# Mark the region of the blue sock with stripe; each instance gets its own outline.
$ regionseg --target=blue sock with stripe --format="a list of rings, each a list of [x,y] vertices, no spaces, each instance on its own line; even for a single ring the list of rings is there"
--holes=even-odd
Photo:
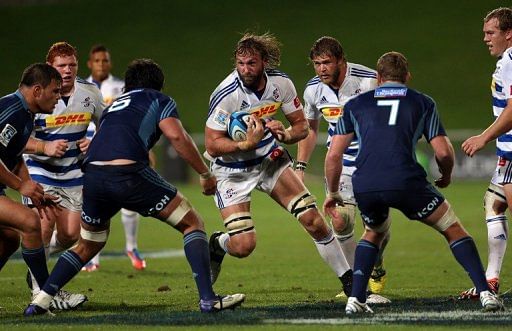
[[[45,283],[49,276],[46,260],[44,245],[39,248],[33,249],[22,247],[22,256],[25,262],[29,268],[32,274],[36,280],[39,286],[41,286]]]
[[[81,269],[85,264],[81,259],[74,251],[68,250],[62,254],[59,258],[52,271],[48,279],[42,288],[42,290],[52,296],[56,295],[59,290],[72,279],[75,275],[79,273]]]
[[[195,280],[199,293],[200,299],[207,300],[211,300],[215,298],[215,294],[212,289],[209,251],[208,246],[208,241],[206,235],[206,233],[200,230],[196,230],[187,234],[183,237],[184,241],[184,251],[192,270],[194,280]]]
[[[379,251],[378,246],[366,240],[362,239],[358,243],[356,248],[353,272],[353,280],[351,296],[357,298],[359,302],[366,302],[366,291],[368,282]]]
[[[472,238],[468,236],[455,241],[450,244],[450,248],[456,259],[468,274],[472,281],[478,293],[489,290],[485,275],[484,269],[482,264],[475,244]]]

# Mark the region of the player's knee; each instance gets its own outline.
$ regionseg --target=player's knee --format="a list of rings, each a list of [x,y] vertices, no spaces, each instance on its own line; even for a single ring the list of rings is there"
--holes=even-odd
[[[389,236],[389,231],[391,224],[391,217],[388,215],[386,219],[382,223],[370,226],[369,225],[365,223],[365,229],[373,232],[379,234],[379,237],[383,239]]]
[[[35,213],[30,210],[29,210],[22,216],[23,218],[23,222],[21,227],[21,231],[22,231],[24,236],[37,236],[41,237],[41,223],[38,217]]]
[[[444,232],[449,228],[455,225],[459,225],[460,227],[460,222],[458,217],[455,214],[451,206],[451,205],[448,204],[448,208],[445,213],[441,216],[437,222],[432,225],[432,227],[438,231],[443,233]]]
[[[239,240],[234,240],[232,236],[229,246],[229,251],[230,255],[240,258],[244,258],[248,256],[253,252],[256,247],[256,241],[252,239],[252,237],[241,236],[237,236]]]
[[[355,215],[356,211],[355,210],[355,206],[351,204],[345,204],[344,206],[340,206],[336,207],[339,217],[331,218],[331,224],[335,234],[340,240],[347,239],[353,236],[354,232]]]
[[[493,218],[500,215],[503,215],[507,207],[507,204],[503,188],[497,185],[491,183],[488,188],[484,195],[484,207],[486,219]]]
[[[80,233],[70,228],[66,228],[64,229],[60,229],[57,233],[57,239],[60,245],[65,248],[68,248],[72,246],[78,241],[80,237]]]
[[[312,195],[307,191],[304,191],[291,199],[287,206],[287,210],[298,219],[301,219],[301,216],[306,213],[312,209],[317,209],[316,201],[316,197]]]
[[[234,213],[230,215],[224,220],[224,224],[230,236],[233,236],[244,233],[253,232],[254,230],[254,225],[253,221],[249,212],[240,212],[238,213]]]

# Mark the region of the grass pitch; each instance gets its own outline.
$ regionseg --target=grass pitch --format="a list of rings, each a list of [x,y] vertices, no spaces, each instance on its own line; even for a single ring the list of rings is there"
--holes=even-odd
[[[257,192],[253,198],[252,210],[258,236],[258,247],[248,259],[225,258],[221,275],[215,287],[218,294],[244,292],[248,297],[241,309],[210,315],[200,314],[197,305],[197,294],[190,270],[182,251],[182,235],[154,219],[141,219],[139,234],[139,249],[147,255],[147,270],[140,272],[133,270],[127,257],[122,254],[124,247],[124,235],[119,219],[113,220],[112,230],[99,271],[92,273],[81,273],[66,286],[66,290],[88,294],[89,300],[79,311],[57,312],[55,317],[22,318],[22,312],[30,298],[24,279],[26,268],[21,260],[13,257],[0,273],[0,329],[39,329],[74,328],[87,330],[94,329],[129,329],[178,327],[182,329],[212,329],[219,330],[231,328],[285,330],[338,328],[345,326],[355,330],[382,329],[392,330],[425,328],[436,330],[479,329],[490,326],[507,329],[512,326],[510,307],[505,313],[481,314],[479,302],[462,302],[455,300],[456,294],[472,285],[461,267],[456,263],[441,235],[418,223],[408,221],[399,213],[393,213],[392,238],[385,256],[385,266],[388,272],[388,280],[384,295],[391,297],[392,303],[384,306],[373,306],[375,314],[371,316],[348,317],[344,315],[344,302],[334,298],[341,288],[338,280],[320,258],[312,241],[295,219],[264,195]],[[485,267],[486,263],[486,227],[483,219],[482,198],[487,183],[479,182],[457,183],[443,191],[465,226],[475,239]],[[186,185],[178,187],[191,201],[204,218],[208,233],[222,229],[222,223],[211,199],[200,194],[197,186]],[[510,252],[505,260],[501,280],[502,293],[511,287]],[[322,185],[310,179],[311,190],[323,201]],[[506,307],[512,306],[511,295],[505,294],[504,299]],[[356,234],[361,235],[362,226],[358,223]]]

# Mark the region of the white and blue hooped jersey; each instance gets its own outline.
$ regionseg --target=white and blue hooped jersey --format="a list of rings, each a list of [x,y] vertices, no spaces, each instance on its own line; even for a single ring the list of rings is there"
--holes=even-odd
[[[347,63],[347,69],[345,78],[342,85],[338,91],[333,90],[330,86],[321,82],[318,76],[314,77],[308,82],[304,92],[304,110],[306,119],[311,119],[316,120],[322,117],[328,122],[328,130],[327,147],[329,147],[338,119],[343,113],[343,107],[352,98],[360,94],[376,88],[377,84],[376,75],[376,71],[365,66],[352,63]],[[347,168],[354,166],[359,147],[357,139],[354,139],[343,155],[344,172],[353,172],[353,169]]]
[[[85,137],[88,126],[92,119],[98,123],[105,106],[100,91],[95,85],[80,78],[76,78],[74,90],[67,103],[60,99],[52,114],[36,114],[34,124],[33,136],[38,139],[49,141],[64,139],[68,140],[68,151],[60,158],[29,154],[25,155],[26,163],[31,176],[36,182],[59,187],[69,187],[82,185],[81,160],[83,156],[76,144],[77,140]]]
[[[210,98],[208,118],[206,124],[211,129],[227,132],[227,125],[229,117],[231,113],[243,110],[247,111],[252,114],[256,114],[262,120],[272,119],[280,109],[285,115],[298,111],[302,111],[302,105],[297,95],[295,87],[289,77],[285,74],[277,70],[273,69],[264,71],[267,80],[264,92],[260,98],[251,90],[244,86],[236,70],[235,70],[215,89]],[[246,168],[258,164],[273,150],[277,147],[277,142],[268,129],[265,129],[265,133],[263,138],[255,150],[244,152],[233,153],[221,156],[215,160],[216,164],[232,168]]]
[[[502,113],[507,104],[508,99],[512,98],[512,47],[506,50],[498,61],[497,60],[496,68],[492,76],[492,82],[491,87],[492,95],[493,113],[496,119]],[[512,160],[512,130],[511,130],[496,139],[497,148],[496,152],[498,156],[503,157],[508,160]]]
[[[93,80],[92,76],[89,76],[86,80],[91,83],[93,83],[99,88],[103,98],[103,102],[108,106],[119,96],[123,93],[124,87],[124,81],[116,77],[111,74],[110,73],[105,80],[100,83]],[[87,130],[87,138],[91,140],[94,135],[96,128],[95,124],[91,121],[89,126]]]

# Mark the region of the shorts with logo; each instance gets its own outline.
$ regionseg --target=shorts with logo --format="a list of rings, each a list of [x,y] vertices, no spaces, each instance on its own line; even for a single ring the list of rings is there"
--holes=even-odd
[[[260,164],[246,168],[234,168],[212,163],[211,170],[217,179],[217,190],[214,198],[217,206],[220,209],[252,200],[251,199],[251,194],[254,189],[270,194],[284,170],[291,166],[291,159],[287,151],[281,147],[273,151],[279,150],[279,152],[270,153]]]
[[[122,208],[135,211],[144,216],[155,216],[170,203],[177,193],[177,189],[167,182],[148,166],[143,164],[134,164],[117,166],[107,165],[100,166],[87,163],[84,170],[84,184],[82,221],[93,226],[105,226],[114,215]]]
[[[501,157],[498,157],[496,168],[494,172],[493,176],[491,180],[491,183],[501,186],[505,184],[509,184],[512,183],[512,163],[511,161]]]
[[[44,184],[40,183],[43,188],[45,193],[54,196],[58,198],[55,202],[65,209],[76,212],[82,212],[82,186],[65,187],[61,187]],[[33,207],[31,199],[27,197],[22,197],[22,201],[25,206]]]
[[[394,208],[399,210],[411,220],[422,220],[429,216],[442,204],[445,199],[443,195],[435,188],[431,184],[427,183],[425,187],[421,187],[414,189],[380,191],[359,193],[355,193],[356,200],[364,223],[370,227],[378,226],[384,222],[389,216],[389,208]]]

